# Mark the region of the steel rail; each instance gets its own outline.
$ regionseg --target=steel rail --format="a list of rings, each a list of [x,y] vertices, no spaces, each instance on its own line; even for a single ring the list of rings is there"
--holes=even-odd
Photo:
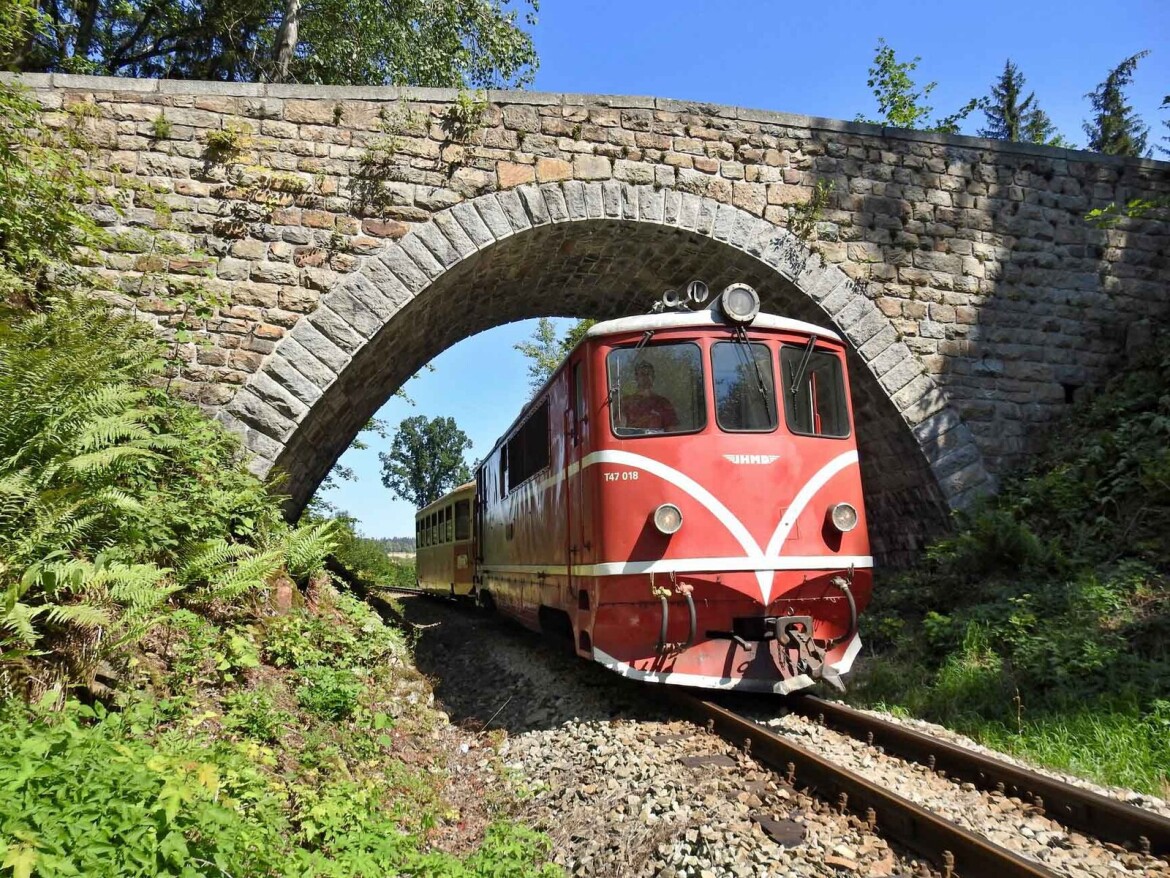
[[[832,802],[861,816],[878,831],[936,864],[947,878],[1057,878],[1057,874],[1035,861],[1024,858],[954,824],[864,778],[809,751],[768,729],[719,705],[673,689],[667,696],[683,710],[731,742],[749,749],[750,755],[780,772],[789,782],[812,790],[818,798]]]
[[[842,704],[811,696],[787,699],[787,705],[805,717],[822,720],[825,724],[883,748],[888,752],[919,763],[985,789],[997,789],[1001,784],[1004,792],[1032,800],[1046,816],[1094,838],[1123,845],[1158,856],[1170,855],[1170,818],[1107,797],[973,751],[918,731],[874,717]]]

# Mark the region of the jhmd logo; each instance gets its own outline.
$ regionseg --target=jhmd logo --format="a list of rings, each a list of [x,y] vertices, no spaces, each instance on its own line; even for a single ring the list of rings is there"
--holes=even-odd
[[[738,454],[724,454],[724,458],[733,464],[740,465],[769,465],[779,458],[779,455]]]

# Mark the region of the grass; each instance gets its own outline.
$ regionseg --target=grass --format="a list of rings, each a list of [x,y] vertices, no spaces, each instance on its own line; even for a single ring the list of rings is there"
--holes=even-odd
[[[1055,695],[1046,698],[1022,695],[998,657],[988,652],[966,652],[950,658],[936,673],[892,654],[871,656],[860,668],[847,698],[852,704],[933,722],[965,735],[983,745],[1040,766],[1090,779],[1099,783],[1128,788],[1170,799],[1170,703],[1159,701],[1145,707],[1140,699],[1118,693],[1098,695],[1087,699],[1073,699]]]

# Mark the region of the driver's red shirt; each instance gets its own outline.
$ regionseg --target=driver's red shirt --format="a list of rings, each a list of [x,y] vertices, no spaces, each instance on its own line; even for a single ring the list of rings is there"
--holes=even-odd
[[[651,393],[649,394],[634,394],[623,400],[623,426],[631,428],[644,429],[671,430],[677,426],[678,420],[674,407],[667,397]]]

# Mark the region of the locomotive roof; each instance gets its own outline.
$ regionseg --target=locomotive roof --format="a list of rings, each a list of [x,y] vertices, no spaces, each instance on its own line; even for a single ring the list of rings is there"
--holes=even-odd
[[[701,328],[733,325],[712,310],[706,309],[701,311],[667,312],[619,318],[594,324],[585,334],[588,339],[612,334],[683,328]],[[744,325],[747,330],[762,328],[784,330],[806,335],[816,335],[836,341],[841,341],[840,335],[833,330],[808,323],[761,312],[749,324]]]

